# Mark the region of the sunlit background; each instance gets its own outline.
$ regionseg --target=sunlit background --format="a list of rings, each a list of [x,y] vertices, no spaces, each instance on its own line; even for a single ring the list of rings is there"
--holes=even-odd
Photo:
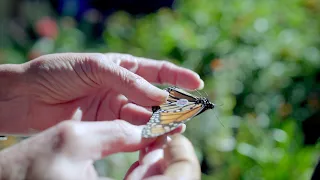
[[[215,180],[225,179],[234,180],[238,179],[249,180],[286,180],[309,180],[319,157],[320,111],[320,70],[320,0],[284,0],[280,1],[264,0],[162,0],[149,1],[145,0],[68,0],[47,1],[37,0],[0,0],[0,63],[23,63],[44,54],[62,52],[117,52],[158,59],[166,59],[176,64],[197,71],[205,82],[203,94],[207,93],[211,101],[217,104],[215,111],[208,111],[187,123],[186,135],[195,146],[202,170],[202,179]],[[137,152],[113,155],[96,163],[99,174],[122,179],[127,169],[137,158]],[[20,140],[10,136],[7,141],[0,141],[0,148],[8,147]]]

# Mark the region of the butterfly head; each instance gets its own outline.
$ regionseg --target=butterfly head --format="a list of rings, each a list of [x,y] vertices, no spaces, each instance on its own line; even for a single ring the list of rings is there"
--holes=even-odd
[[[214,104],[207,99],[208,98],[203,97],[198,100],[203,104],[204,104],[206,109],[214,109],[215,105],[216,104]]]
[[[210,109],[214,109],[215,106],[216,105],[210,102],[208,102],[207,107]]]

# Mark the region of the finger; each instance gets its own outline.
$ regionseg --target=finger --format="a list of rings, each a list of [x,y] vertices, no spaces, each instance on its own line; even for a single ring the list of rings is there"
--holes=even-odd
[[[141,150],[140,152],[138,164],[140,164],[133,169],[130,169],[130,173],[129,170],[127,174],[128,179],[142,179],[153,176],[162,174],[164,170],[163,152],[163,148],[170,138],[165,135],[159,137],[152,143],[146,148]]]
[[[142,160],[137,163],[140,164],[133,169],[130,169],[130,172],[127,173],[127,179],[143,179],[151,176],[158,175],[163,173],[163,151],[162,147],[164,142],[164,137],[157,139],[157,141],[151,145],[149,150],[145,155]]]
[[[138,75],[133,73],[122,67],[116,66],[110,67],[113,69],[109,69],[110,74],[110,78],[106,78],[106,84],[110,84],[110,82],[114,82],[113,83],[111,87],[118,92],[124,95],[129,99],[134,102],[141,105],[147,106],[158,105],[166,101],[166,99],[168,96],[168,92],[167,92],[156,87],[151,84],[143,78]]]
[[[136,73],[151,82],[162,84],[169,84],[187,89],[193,90],[196,89],[202,89],[204,86],[204,82],[200,79],[199,75],[192,71],[191,70],[180,67],[177,66],[170,62],[164,61],[159,61],[140,59],[139,61],[138,59],[139,65],[139,67]]]
[[[145,151],[141,151],[139,159],[140,169],[135,170],[135,173],[142,174],[144,178],[162,174],[164,170],[163,152],[163,148],[170,138],[165,135],[158,137],[156,141],[155,141],[146,148]]]
[[[178,126],[176,129],[172,130],[172,131],[160,136],[152,138],[150,139],[154,139],[154,143],[159,143],[160,140],[166,137],[167,142],[170,142],[171,140],[172,139],[168,136],[173,135],[179,133],[183,133],[185,131],[186,127],[187,126],[183,124],[183,125]],[[139,157],[140,163],[144,157],[148,152],[152,151],[152,149],[156,149],[154,147],[154,145],[151,145],[145,149],[140,150],[140,154]],[[161,147],[155,146],[157,148],[163,148]],[[165,142],[161,143],[164,144]]]
[[[172,139],[166,136],[160,136],[151,144],[145,149],[141,150],[140,153],[139,161],[135,163],[137,163],[134,168],[130,169],[126,175],[127,179],[143,179],[147,178],[158,177],[158,179],[170,179],[169,177],[163,176],[159,176],[164,173],[165,167],[165,163],[163,157],[163,149],[164,145],[168,142],[170,143]]]
[[[132,152],[144,148],[155,140],[153,139],[142,139],[141,133],[142,131],[142,127],[132,125],[122,120],[114,120],[116,121],[92,122],[82,122],[66,121],[62,122],[59,128],[61,132],[61,142],[59,146],[63,154],[74,157],[84,159],[93,159],[95,160],[108,155],[119,152]]]
[[[124,179],[128,179],[128,177],[137,167],[138,169],[139,163],[139,161],[137,161],[133,163],[128,170],[124,178]]]
[[[180,132],[180,133],[184,133],[186,129],[186,124],[182,124],[181,127],[182,128]]]
[[[169,135],[180,134],[185,132],[186,128],[186,126],[187,125],[183,124],[177,127],[177,128],[172,131],[167,134]]]
[[[152,151],[160,148],[163,148],[164,144],[171,141],[171,138],[169,136],[163,135],[165,136],[161,136],[157,138],[154,142],[147,147],[140,150],[139,155],[139,161],[142,165],[143,164],[145,160],[145,163],[150,164],[153,162],[154,162],[154,160],[150,160],[150,161],[144,157],[146,156],[146,155]],[[166,137],[166,141],[165,139]]]
[[[152,164],[159,160],[159,159],[163,158],[163,148],[164,146],[167,142],[167,137],[166,135],[158,137],[153,143],[152,143],[147,147],[144,155],[144,157],[142,153],[141,157],[142,156],[140,163],[141,164]]]
[[[71,118],[71,120],[80,121],[81,121],[83,113],[80,107],[78,107],[74,113]]]
[[[179,133],[181,133],[184,129],[185,126],[179,126],[178,128],[167,134],[157,137],[149,146],[144,149],[140,150],[139,156],[139,160],[140,164],[151,164],[158,160],[159,158],[158,156],[154,155],[150,155],[152,151],[154,151],[160,149],[162,150],[164,147],[166,143],[171,142],[172,138],[166,135],[173,135]],[[164,154],[161,154],[161,158],[163,155]],[[159,153],[158,155],[160,155]]]
[[[162,174],[162,172],[161,168],[159,168],[163,162],[163,159],[160,159],[160,160],[152,164],[148,165],[143,165],[139,164],[132,172],[127,174],[125,179],[128,180],[147,179],[145,178],[156,176]]]
[[[126,120],[128,122],[135,125],[143,125],[147,123],[149,121],[152,114],[153,113],[149,111],[145,108],[135,104],[131,103],[126,103],[128,104],[123,105],[120,112],[120,119]]]
[[[166,83],[188,89],[192,90],[197,89],[202,89],[204,85],[203,81],[200,79],[199,75],[192,71],[188,69],[179,67],[167,61],[162,61],[149,59],[140,57],[136,57],[126,54],[121,54],[114,53],[110,54],[106,54],[112,56],[115,63],[137,74],[145,79],[150,82],[163,84]]]
[[[143,107],[132,103],[129,103],[128,99],[123,95],[113,90],[110,90],[107,95],[104,99],[99,105],[99,110],[97,114],[93,114],[90,116],[96,116],[96,121],[101,121],[119,119],[119,118],[125,120],[130,123],[136,125],[142,125],[147,123],[150,118],[152,113],[150,111]]]
[[[167,145],[164,149],[164,158],[166,162],[167,166],[167,167],[164,174],[170,177],[177,179],[181,178],[192,179],[200,179],[201,175],[200,165],[192,145],[190,141],[188,139],[181,135],[174,135],[176,136],[172,136],[172,141],[169,143]]]
[[[97,114],[93,114],[90,116],[96,116],[97,121],[101,121],[118,119],[120,118],[121,110],[124,105],[128,103],[128,99],[123,95],[113,90],[109,90],[103,98],[98,107],[98,112]]]

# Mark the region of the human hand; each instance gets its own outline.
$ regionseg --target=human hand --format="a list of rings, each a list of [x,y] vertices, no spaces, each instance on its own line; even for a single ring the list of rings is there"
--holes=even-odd
[[[201,172],[200,165],[192,145],[188,139],[179,134],[173,136],[171,141],[169,137],[169,142],[167,142],[167,137],[163,135],[146,148],[140,151],[140,156],[139,161],[135,162],[128,171],[125,180],[134,180],[138,179],[149,180],[196,180],[201,179]]]
[[[122,54],[109,53],[105,54],[77,53],[62,53],[42,56],[32,61],[18,66],[17,71],[1,74],[3,78],[14,76],[14,80],[7,80],[4,87],[0,85],[0,120],[0,133],[30,133],[29,129],[40,131],[52,126],[63,120],[69,119],[79,106],[83,111],[83,119],[97,121],[104,120],[123,119],[133,124],[137,125],[146,124],[152,113],[144,108],[154,105],[158,105],[165,100],[167,96],[166,92],[157,88],[149,83],[168,84],[179,86],[188,89],[195,89],[203,87],[203,83],[197,74],[189,70],[176,66],[171,63],[163,61],[159,61]],[[11,88],[6,88],[13,84],[17,84],[19,87]],[[11,121],[4,121],[9,118]]]
[[[82,112],[78,109],[70,121],[64,121],[55,126],[17,144],[4,150],[0,151],[0,179],[8,179],[56,180],[89,180],[106,179],[104,178],[99,178],[93,166],[94,161],[102,158],[114,153],[123,152],[131,152],[143,149],[157,139],[142,139],[141,136],[142,127],[133,125],[125,121],[121,120],[93,122],[83,122],[79,121],[82,117]],[[177,133],[183,130],[180,128],[171,133]],[[189,152],[187,148],[186,152]]]

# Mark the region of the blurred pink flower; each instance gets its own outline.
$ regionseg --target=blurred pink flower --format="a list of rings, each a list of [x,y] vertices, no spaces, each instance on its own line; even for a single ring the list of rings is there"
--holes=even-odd
[[[46,37],[54,39],[58,36],[58,27],[56,21],[50,17],[44,17],[37,21],[36,26],[36,31],[40,36],[45,37]]]

